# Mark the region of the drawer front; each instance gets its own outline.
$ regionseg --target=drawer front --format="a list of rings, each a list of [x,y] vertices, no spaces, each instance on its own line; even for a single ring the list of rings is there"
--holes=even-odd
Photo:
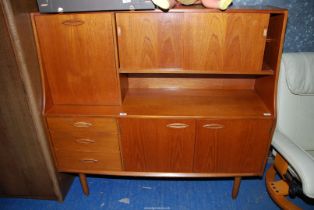
[[[59,171],[70,171],[83,170],[87,172],[91,172],[95,170],[100,171],[106,171],[104,170],[113,171],[122,171],[120,153],[118,152],[84,152],[74,151],[56,150],[55,153],[57,163],[57,167]]]
[[[116,133],[118,132],[116,120],[113,118],[96,118],[74,117],[68,117],[64,118],[60,117],[47,117],[47,121],[49,129],[49,130],[53,131],[64,132],[92,131],[111,133]]]
[[[119,152],[118,134],[116,133],[89,132],[79,132],[73,133],[54,132],[50,132],[53,145],[55,149],[69,150],[74,151],[97,152]]]

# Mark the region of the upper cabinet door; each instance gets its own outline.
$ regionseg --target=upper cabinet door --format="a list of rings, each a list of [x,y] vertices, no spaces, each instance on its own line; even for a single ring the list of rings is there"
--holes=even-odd
[[[120,68],[122,70],[138,70],[149,69],[172,68],[181,68],[183,56],[182,36],[183,30],[183,14],[177,13],[116,13],[118,41],[119,48]]]
[[[119,124],[121,135],[121,144],[124,167],[126,171],[153,172],[192,172],[193,164],[193,159],[195,139],[195,120],[181,120],[159,119],[139,119],[123,118],[119,120]]]
[[[237,13],[197,13],[186,13],[185,16],[184,53],[184,68],[189,70],[231,72],[256,72],[261,71],[265,45],[266,41],[266,35],[269,19],[269,14]]]
[[[71,104],[94,105],[119,105],[120,101],[120,92],[118,82],[115,59],[114,24],[114,17],[112,13],[97,13],[93,14],[81,14],[37,15],[34,16],[35,25],[38,39],[38,43],[43,70],[52,98],[54,104]]]
[[[118,38],[120,61],[120,67],[123,71],[168,68],[172,70],[181,70],[202,72],[243,73],[252,73],[261,71],[269,19],[269,14],[255,13],[190,13],[139,13],[138,14],[126,13],[117,14]]]
[[[234,119],[232,120],[197,120],[196,131],[196,138],[194,162],[194,172],[213,173],[237,173],[260,174],[262,173],[270,141],[270,135],[272,124],[272,119],[255,119]]]

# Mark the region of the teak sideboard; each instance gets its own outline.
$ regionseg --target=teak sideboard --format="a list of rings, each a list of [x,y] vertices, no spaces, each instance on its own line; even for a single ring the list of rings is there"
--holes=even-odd
[[[196,7],[180,7],[166,13],[158,11],[101,12],[57,14],[33,14],[32,18],[41,68],[44,97],[43,115],[45,119],[57,170],[61,172],[79,173],[84,193],[89,194],[85,174],[161,177],[234,177],[233,198],[237,196],[241,177],[263,175],[276,115],[276,86],[287,18],[287,10],[269,7],[257,9],[247,8],[229,10],[224,12]]]

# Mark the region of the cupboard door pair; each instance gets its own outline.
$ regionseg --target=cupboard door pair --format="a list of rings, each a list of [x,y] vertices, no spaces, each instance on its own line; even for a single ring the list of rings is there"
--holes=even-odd
[[[172,70],[189,70],[213,72],[257,72],[261,71],[267,31],[269,19],[269,14],[253,13],[174,13],[117,13],[116,16],[118,31],[118,41],[120,61],[120,67],[122,71],[134,71],[138,70],[168,68]]]
[[[152,172],[183,172],[239,174],[244,173],[254,175],[262,174],[270,140],[270,132],[272,124],[272,120],[241,119],[227,120],[182,120],[144,119],[135,119],[125,118],[119,120],[121,136],[121,143],[124,166],[126,171]]]
[[[41,61],[44,76],[48,84],[45,86],[49,87],[52,99],[54,104],[69,104],[92,105],[120,105],[120,93],[115,63],[114,22],[113,24],[114,17],[112,13],[95,13],[93,14],[68,14],[46,15],[34,15],[34,24],[37,35]]]

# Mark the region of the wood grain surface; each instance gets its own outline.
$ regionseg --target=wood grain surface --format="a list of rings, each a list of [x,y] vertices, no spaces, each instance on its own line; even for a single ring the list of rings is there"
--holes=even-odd
[[[133,89],[145,89],[149,88],[172,89],[205,89],[220,90],[224,89],[235,90],[247,89],[252,90],[254,89],[255,79],[257,77],[251,76],[246,76],[228,75],[230,76],[223,75],[219,75],[189,74],[151,74],[148,73],[144,74],[128,74],[128,88]]]
[[[0,166],[1,170],[0,177],[0,197],[20,197],[38,199],[47,199],[62,200],[64,195],[67,191],[72,180],[70,176],[58,174],[53,167],[53,160],[51,159],[45,136],[43,130],[43,124],[40,118],[40,108],[42,91],[40,87],[40,76],[34,40],[32,34],[32,28],[29,13],[37,10],[36,2],[24,0],[20,1],[4,1],[0,0]]]
[[[247,119],[245,120],[197,120],[197,125],[194,164],[194,172],[221,173],[262,173],[265,156],[268,151],[272,124],[272,120],[252,120]],[[222,125],[219,127],[206,127],[206,125]]]
[[[183,14],[177,13],[170,14],[170,13],[157,14],[145,13],[138,14],[126,13],[116,14],[118,37],[118,41],[120,64],[120,68],[125,69],[141,69],[164,68],[177,68],[182,66],[183,54],[183,38],[182,34],[183,28]]]
[[[199,14],[195,13],[185,15],[184,52],[184,69],[193,69],[211,72],[260,72],[262,68],[262,61],[266,37],[262,36],[265,28],[267,30],[269,14],[243,14],[239,13],[235,14],[203,13]]]
[[[120,62],[120,72],[162,72],[166,73],[168,71],[172,73],[180,72],[208,72],[251,73],[255,72],[262,73],[263,56],[266,40],[266,36],[263,31],[268,29],[269,14],[254,14],[238,13],[234,14],[224,13],[170,13],[166,14],[152,13],[116,13],[117,20]]]
[[[116,119],[112,118],[101,118],[73,117],[50,117],[46,118],[49,130],[53,131],[62,132],[72,133],[83,132],[97,132],[114,133],[118,133]]]
[[[169,117],[202,118],[206,117],[215,118],[238,118],[257,117],[265,118],[264,114],[269,112],[263,102],[253,90],[200,90],[178,89],[129,89],[128,94],[126,95],[122,109],[129,117],[136,116],[150,116],[161,117],[165,116]]]
[[[114,27],[112,25],[113,13],[102,13],[100,14],[75,14],[53,15],[35,15],[34,18],[38,39],[42,62],[42,66],[45,72],[51,95],[54,104],[81,104],[86,105],[90,104],[97,105],[119,105],[121,101],[115,62],[115,50],[113,34]]]
[[[160,172],[192,172],[195,135],[195,124],[194,120],[180,120],[142,119],[120,119],[119,122],[121,133],[121,145],[125,171],[138,171],[147,172],[151,171]],[[183,128],[172,128],[167,125],[177,123],[185,124],[189,127]]]
[[[57,168],[60,172],[65,169],[74,171],[77,170],[83,170],[87,173],[96,170],[107,170],[120,171],[122,168],[121,163],[120,152],[86,152],[74,151],[60,150],[56,150],[55,152],[57,163]]]
[[[73,133],[69,132],[56,132],[50,131],[51,138],[52,142],[54,148],[58,150],[59,149],[73,151],[97,152],[105,152],[103,153],[115,151],[119,152],[119,137],[117,133],[95,132],[77,132]]]

